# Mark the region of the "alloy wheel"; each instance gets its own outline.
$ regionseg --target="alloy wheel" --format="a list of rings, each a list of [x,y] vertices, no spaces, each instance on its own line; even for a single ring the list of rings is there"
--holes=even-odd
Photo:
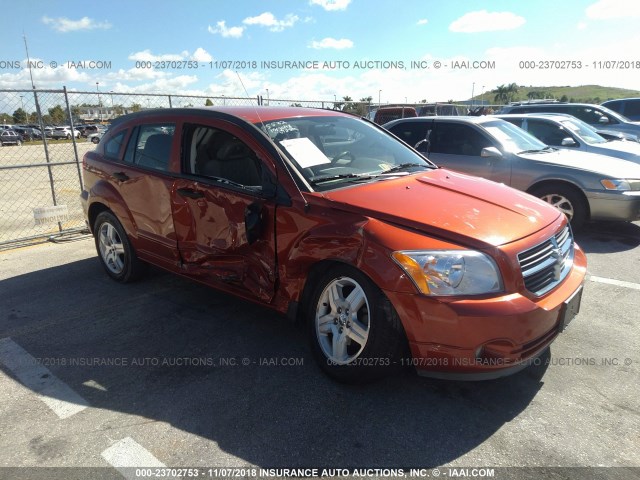
[[[340,365],[348,364],[358,357],[365,348],[370,331],[370,310],[365,291],[358,282],[348,277],[341,277],[333,280],[325,287],[318,300],[315,317],[315,329],[319,344],[324,354],[330,362]]]
[[[99,232],[99,250],[104,263],[111,272],[117,275],[121,274],[125,267],[125,251],[124,246],[116,228],[111,224],[106,222],[101,225]]]
[[[539,197],[544,201],[555,207],[565,214],[570,222],[573,217],[575,212],[573,205],[569,199],[564,196],[560,194],[549,194]]]

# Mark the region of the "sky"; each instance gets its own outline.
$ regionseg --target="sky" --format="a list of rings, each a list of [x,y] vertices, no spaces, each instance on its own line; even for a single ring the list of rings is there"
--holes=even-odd
[[[183,1],[113,0],[95,3],[71,0],[3,1],[3,25],[0,31],[0,89],[22,89],[31,87],[25,52],[25,36],[32,64],[33,82],[37,88],[146,93],[187,94],[234,97],[257,96],[273,99],[334,101],[348,95],[355,100],[368,97],[383,103],[462,100],[513,82],[527,86],[546,86],[596,84],[640,90],[640,0],[549,0],[527,1],[493,0],[261,0],[199,0]]]

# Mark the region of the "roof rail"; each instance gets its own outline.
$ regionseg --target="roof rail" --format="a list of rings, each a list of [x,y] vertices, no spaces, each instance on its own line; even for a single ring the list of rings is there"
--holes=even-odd
[[[525,101],[522,101],[510,102],[510,105],[519,106],[517,105],[538,104],[562,103],[568,103],[566,102],[561,102],[556,99],[552,98],[548,99],[533,99]]]

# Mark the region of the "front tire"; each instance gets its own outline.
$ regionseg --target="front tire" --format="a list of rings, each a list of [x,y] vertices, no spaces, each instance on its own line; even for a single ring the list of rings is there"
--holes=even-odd
[[[399,358],[406,342],[404,331],[397,313],[388,300],[376,285],[357,269],[344,265],[332,268],[320,277],[315,287],[307,314],[308,333],[312,351],[321,369],[327,374],[338,381],[348,383],[359,383],[378,379],[399,369]]]
[[[555,207],[566,215],[574,231],[578,230],[582,227],[588,216],[588,208],[584,199],[575,189],[565,185],[555,184],[549,184],[534,189],[531,193],[535,196]]]
[[[98,215],[94,224],[94,232],[96,248],[100,260],[105,270],[110,277],[118,282],[125,283],[133,281],[137,279],[144,273],[145,265],[138,258],[128,238],[124,229],[118,219],[110,211],[105,211]]]

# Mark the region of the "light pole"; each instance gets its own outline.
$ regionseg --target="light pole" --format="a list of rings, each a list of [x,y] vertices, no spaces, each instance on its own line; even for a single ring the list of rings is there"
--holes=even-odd
[[[20,95],[21,103],[21,107],[24,112],[24,110],[23,95]]]
[[[96,82],[96,86],[98,97],[99,116],[99,122],[102,123],[102,108],[100,95],[99,88],[99,82]]]
[[[269,90],[267,87],[266,91],[267,95],[267,106],[269,106]]]
[[[481,99],[482,106],[484,106],[484,90],[485,86],[483,84],[482,88]]]
[[[473,82],[472,85],[471,103],[471,105],[472,109],[474,105],[474,96],[475,82]]]
[[[381,105],[381,91],[382,91],[380,88],[379,93],[379,101],[378,103],[380,107]]]
[[[112,107],[111,118],[113,118],[114,114],[114,110],[113,93],[115,92],[111,91],[110,90],[111,105]]]

